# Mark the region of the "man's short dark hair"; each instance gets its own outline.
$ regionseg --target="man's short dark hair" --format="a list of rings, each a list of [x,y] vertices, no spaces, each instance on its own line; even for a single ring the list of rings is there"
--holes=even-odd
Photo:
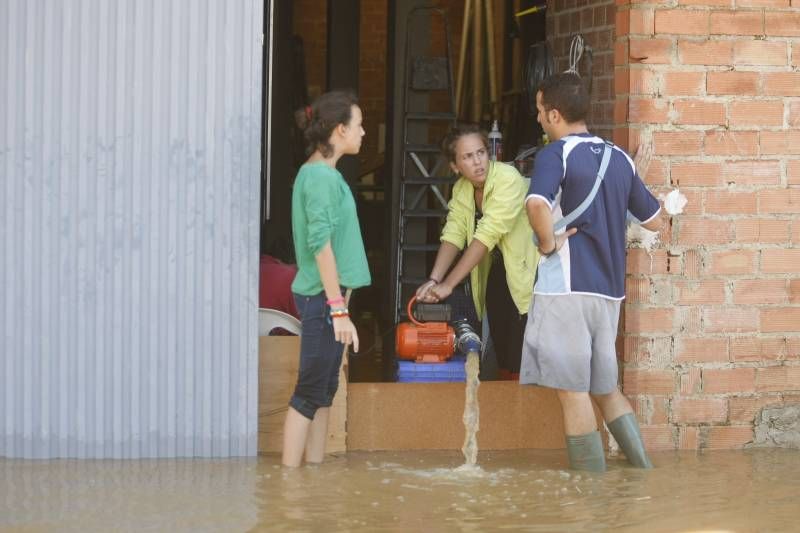
[[[542,94],[542,102],[546,111],[557,110],[568,123],[573,123],[586,120],[589,109],[589,95],[581,78],[573,72],[565,72],[550,76],[541,82],[538,89]]]

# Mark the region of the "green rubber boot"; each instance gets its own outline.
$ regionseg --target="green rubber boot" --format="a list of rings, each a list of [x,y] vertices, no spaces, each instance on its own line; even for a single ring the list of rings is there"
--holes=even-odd
[[[639,426],[633,413],[627,413],[606,424],[608,428],[621,448],[627,459],[632,465],[641,468],[654,468],[645,450],[644,444],[640,433]]]
[[[567,450],[571,469],[576,470],[583,470],[597,472],[605,472],[606,468],[605,453],[603,447],[601,436],[599,431],[594,431],[587,434],[575,436],[566,435]]]

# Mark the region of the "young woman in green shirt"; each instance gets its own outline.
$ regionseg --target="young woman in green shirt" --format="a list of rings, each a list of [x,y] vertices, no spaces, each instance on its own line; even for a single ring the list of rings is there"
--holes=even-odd
[[[330,407],[338,386],[338,376],[345,345],[352,344],[354,352],[358,350],[358,335],[349,315],[344,295],[346,289],[356,289],[370,284],[371,280],[352,193],[335,165],[343,154],[358,154],[364,132],[362,125],[362,113],[353,94],[335,90],[320,96],[309,109],[309,122],[305,134],[311,155],[298,172],[292,193],[292,230],[298,269],[292,288],[302,322],[300,363],[297,383],[290,402],[285,423],[282,461],[285,466],[299,466],[305,454],[306,463],[318,463],[323,460]]]

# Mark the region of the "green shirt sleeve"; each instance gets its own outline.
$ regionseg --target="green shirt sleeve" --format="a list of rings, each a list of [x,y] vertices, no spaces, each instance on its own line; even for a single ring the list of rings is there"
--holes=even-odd
[[[315,257],[329,241],[339,221],[339,212],[337,207],[340,203],[340,191],[334,175],[324,170],[312,179],[305,181],[304,200],[304,206],[307,219],[307,245]]]
[[[474,238],[479,240],[491,251],[502,237],[510,232],[524,206],[525,191],[522,186],[522,178],[514,168],[506,165],[500,166],[498,164],[491,194],[484,199],[483,216],[478,223]]]

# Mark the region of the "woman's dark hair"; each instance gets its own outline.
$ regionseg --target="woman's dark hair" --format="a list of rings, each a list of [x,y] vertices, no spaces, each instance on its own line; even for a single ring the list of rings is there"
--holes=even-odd
[[[485,148],[489,147],[488,137],[487,133],[476,124],[470,123],[459,123],[448,131],[442,142],[442,151],[449,161],[455,163],[455,146],[459,139],[464,136],[474,134],[478,135],[481,139]]]
[[[582,80],[575,72],[565,72],[550,76],[541,82],[538,89],[542,94],[542,101],[544,108],[548,111],[556,109],[568,123],[573,123],[586,120],[589,109],[589,96]]]
[[[352,114],[352,106],[358,105],[358,99],[352,91],[332,91],[319,96],[312,104],[307,117],[308,122],[305,128],[304,135],[307,142],[307,150],[308,156],[318,148],[323,157],[330,156],[333,149],[329,142],[332,132],[338,124],[349,124]]]

